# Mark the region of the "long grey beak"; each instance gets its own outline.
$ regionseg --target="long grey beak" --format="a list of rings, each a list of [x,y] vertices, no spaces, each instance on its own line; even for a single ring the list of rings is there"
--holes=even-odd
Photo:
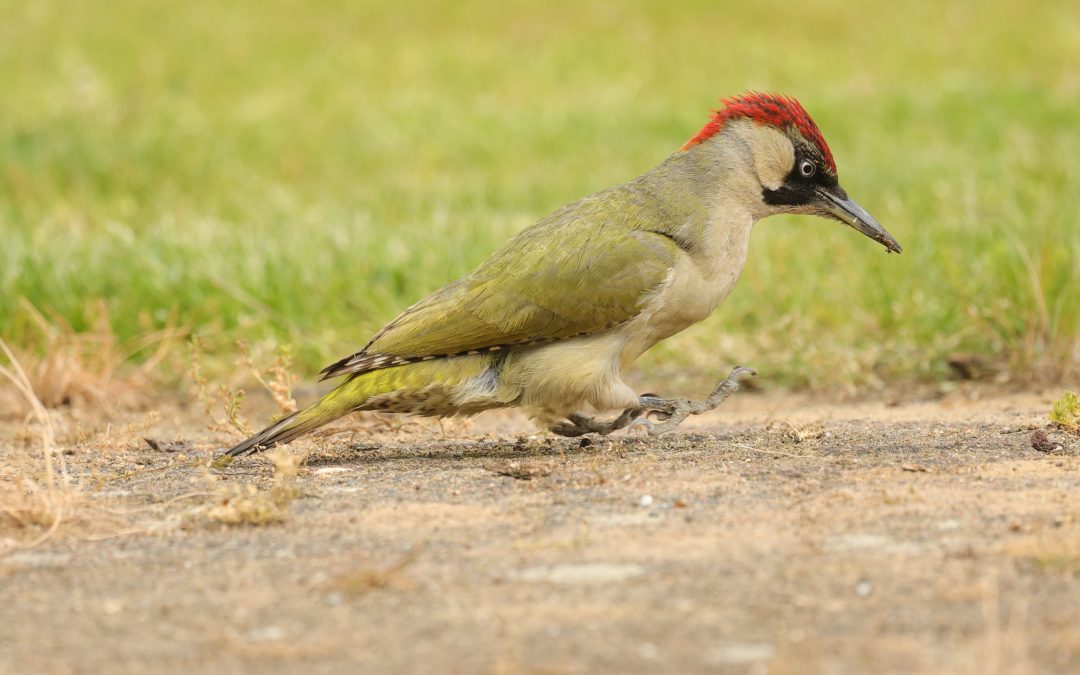
[[[902,248],[893,236],[872,216],[862,207],[848,196],[842,189],[837,188],[836,192],[823,189],[818,191],[821,201],[821,205],[825,212],[886,247],[889,252],[902,253]]]

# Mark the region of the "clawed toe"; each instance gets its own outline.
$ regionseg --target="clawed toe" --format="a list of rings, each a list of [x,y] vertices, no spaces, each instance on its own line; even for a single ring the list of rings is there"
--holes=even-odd
[[[648,428],[649,435],[660,435],[676,427],[690,415],[698,415],[716,408],[738,389],[742,378],[757,375],[753,369],[745,366],[736,366],[725,380],[719,383],[709,397],[702,401],[693,402],[682,399],[663,399],[650,395],[639,397],[639,403],[645,411],[645,416],[659,421]]]
[[[737,382],[745,376],[753,377],[757,375],[757,371],[750,367],[740,365],[735,367],[728,376],[727,380]]]
[[[589,433],[589,431],[568,422],[560,422],[549,427],[549,431],[557,435],[565,437],[576,437]]]
[[[575,437],[590,433],[596,433],[602,435],[606,435],[625,427],[640,417],[644,411],[637,408],[630,408],[623,411],[618,417],[606,421],[600,420],[575,413],[568,416],[566,422],[561,422],[549,427],[549,430],[556,434],[569,437]]]

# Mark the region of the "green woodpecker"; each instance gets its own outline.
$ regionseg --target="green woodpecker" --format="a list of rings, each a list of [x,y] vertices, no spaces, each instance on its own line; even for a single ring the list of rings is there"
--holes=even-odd
[[[764,217],[785,213],[809,214],[840,220],[898,254],[899,243],[840,187],[833,157],[815,122],[794,98],[750,92],[724,101],[702,130],[669,157],[640,177],[566,205],[518,234],[471,273],[414,304],[376,334],[363,349],[323,369],[321,378],[345,377],[344,381],[314,404],[275,423],[229,450],[227,456],[241,456],[292,440],[353,411],[384,411],[429,416],[471,415],[488,409],[521,406],[552,432],[567,436],[611,432],[639,420],[652,435],[671,429],[686,417],[715,407],[735,389],[748,368],[738,367],[702,402],[637,395],[621,378],[622,371],[653,345],[706,318],[730,294],[745,264],[753,224]],[[582,414],[588,407],[596,411],[624,411],[606,422]]]

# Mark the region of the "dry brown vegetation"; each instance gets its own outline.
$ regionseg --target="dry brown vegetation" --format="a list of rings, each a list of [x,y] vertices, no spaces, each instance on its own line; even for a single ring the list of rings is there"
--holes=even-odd
[[[89,404],[105,408],[131,406],[153,381],[150,374],[171,355],[178,341],[188,333],[177,325],[175,312],[169,316],[164,329],[148,330],[131,340],[119,339],[112,329],[105,303],[97,302],[92,304],[93,328],[77,332],[59,315],[46,316],[23,298],[19,314],[24,326],[17,332],[23,337],[18,347],[8,345],[8,359],[11,364],[17,363],[36,400],[47,409],[80,404]],[[4,402],[8,409],[33,409],[24,391],[13,392],[0,387],[0,395],[6,395]]]
[[[0,523],[21,530],[36,528],[44,532],[23,545],[33,546],[43,542],[77,511],[80,495],[72,485],[62,458],[57,457],[56,432],[50,414],[35,393],[28,375],[6,343],[0,340],[0,351],[10,365],[0,367],[0,374],[20,395],[31,410],[32,421],[24,430],[22,440],[36,460],[30,458],[29,463],[36,469],[26,473],[19,472],[15,466],[6,467],[0,489]]]
[[[103,430],[116,444],[128,441],[131,434],[156,422],[151,412],[133,426],[113,430],[108,421],[121,409],[146,407],[141,404],[153,382],[151,375],[187,331],[177,326],[174,313],[163,330],[150,330],[133,340],[121,340],[113,333],[104,303],[95,304],[93,330],[78,332],[59,316],[47,317],[24,299],[20,306],[24,340],[19,350],[0,339],[0,409],[13,419],[25,412],[11,436],[12,445],[0,460],[0,533],[15,534],[0,540],[0,551],[33,548],[65,530],[90,539],[126,531],[130,520],[108,499],[90,498],[86,483],[92,478],[70,474],[67,458],[81,446],[93,443]]]
[[[110,486],[145,474],[203,466],[204,486],[175,499],[186,502],[198,498],[185,517],[217,523],[260,525],[281,522],[296,494],[294,482],[301,459],[285,448],[267,455],[274,463],[273,477],[268,487],[228,483],[209,468],[209,450],[250,431],[250,424],[241,416],[244,389],[209,385],[201,372],[202,356],[199,339],[191,340],[190,373],[197,399],[206,415],[201,431],[211,433],[212,442],[162,441],[144,435],[161,421],[157,411],[145,411],[147,400],[157,400],[150,387],[152,369],[167,357],[183,331],[174,328],[145,336],[132,345],[122,345],[110,334],[105,313],[96,333],[76,333],[64,325],[48,321],[27,304],[25,310],[40,332],[42,343],[18,353],[1,340],[0,392],[10,401],[7,411],[28,410],[20,422],[11,416],[10,445],[0,457],[0,552],[32,549],[60,533],[88,539],[146,532],[145,508],[125,508],[106,495]],[[246,344],[240,343],[237,364],[271,398],[281,415],[296,410],[290,387],[295,380],[288,350],[279,350],[266,368],[259,368]],[[137,466],[98,475],[73,476],[68,468],[68,457],[86,452],[114,455],[145,447],[170,454],[168,465],[150,469]],[[156,347],[148,359],[137,365],[128,364],[130,357],[152,345]],[[113,423],[127,414],[129,422]]]

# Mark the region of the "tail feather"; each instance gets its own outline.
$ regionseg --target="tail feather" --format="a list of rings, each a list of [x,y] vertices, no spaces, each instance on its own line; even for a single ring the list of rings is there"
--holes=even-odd
[[[336,390],[310,406],[292,414],[270,425],[261,431],[233,447],[223,454],[223,457],[238,457],[256,453],[280,444],[285,444],[326,424],[348,413],[353,407],[341,405],[341,398]]]
[[[321,425],[321,422],[314,424],[310,421],[306,424],[299,419],[300,412],[296,412],[271,425],[228,450],[223,456],[238,457],[256,453],[270,448],[278,444],[284,444]]]
[[[367,409],[367,402],[374,397],[397,391],[417,391],[436,383],[448,388],[456,387],[479,376],[489,368],[493,357],[485,354],[481,356],[431,360],[384,368],[352,376],[313,404],[274,423],[225,452],[221,458],[233,458],[252,454],[293,440],[353,411]],[[429,414],[419,408],[414,411],[402,411]]]

